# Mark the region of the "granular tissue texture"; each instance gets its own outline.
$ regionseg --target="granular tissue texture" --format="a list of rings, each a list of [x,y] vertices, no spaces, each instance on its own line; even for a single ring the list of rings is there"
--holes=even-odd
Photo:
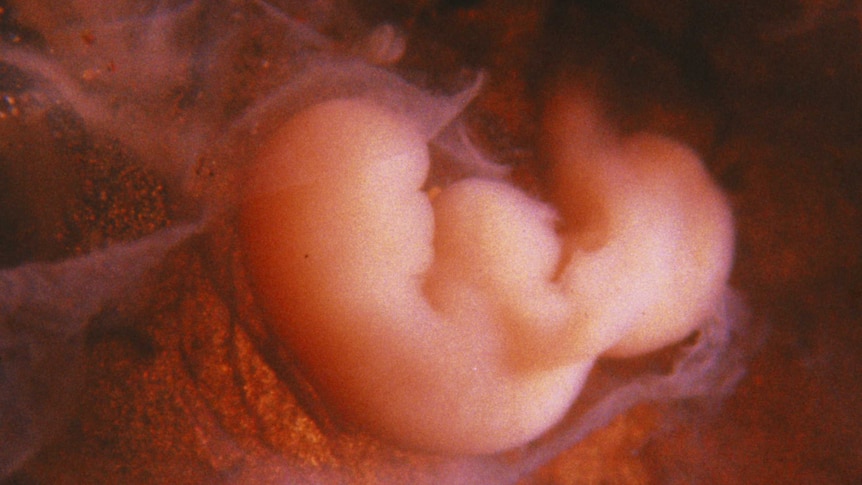
[[[499,160],[511,158],[504,148],[477,144],[492,126],[464,115],[494,72],[470,71],[444,86],[432,85],[416,66],[398,67],[410,40],[392,23],[371,24],[347,5],[325,2],[21,1],[2,6],[0,153],[2,240],[0,295],[0,477],[51,482],[331,483],[336,482],[513,483],[638,403],[699,399],[720,403],[744,372],[742,303],[726,283],[734,252],[731,208],[692,151],[663,136],[616,134],[589,93],[561,88],[544,115],[536,158],[547,158],[546,180],[527,187]]]

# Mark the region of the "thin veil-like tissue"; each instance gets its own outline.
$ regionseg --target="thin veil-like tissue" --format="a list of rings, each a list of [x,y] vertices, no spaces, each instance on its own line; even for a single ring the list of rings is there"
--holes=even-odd
[[[286,439],[230,436],[233,429],[214,419],[202,428],[218,436],[199,438],[203,443],[230,443],[231,453],[200,457],[220,480],[228,483],[345,482],[357,476],[382,482],[449,483],[510,483],[522,476],[639,402],[722,396],[730,392],[743,372],[739,299],[728,288],[713,316],[701,325],[696,340],[677,347],[672,370],[658,373],[645,366],[636,373],[621,373],[599,361],[575,407],[556,428],[512,456],[446,458],[406,452],[330,427],[318,412],[315,395],[292,365],[278,364],[290,351],[269,344],[243,272],[233,222],[238,197],[236,188],[255,151],[281,122],[302,109],[329,99],[360,96],[414,120],[428,143],[446,156],[431,171],[431,185],[469,176],[500,179],[508,172],[471,144],[462,111],[481,90],[482,75],[454,94],[433,94],[406,81],[386,65],[399,55],[405,41],[391,25],[360,29],[349,36],[329,36],[319,33],[339,26],[339,10],[330,2],[310,2],[308,7],[254,0],[227,2],[167,1],[20,1],[11,2],[4,14],[0,47],[0,89],[7,105],[0,123],[16,123],[15,133],[61,124],[79,143],[48,153],[29,170],[20,166],[29,149],[11,142],[0,148],[0,170],[36,184],[48,172],[56,189],[50,204],[63,206],[80,179],[70,175],[92,145],[118,146],[124,155],[117,163],[149,172],[162,181],[169,214],[166,221],[128,239],[93,239],[44,260],[18,259],[0,271],[0,437],[0,480],[12,475],[58,434],[86,379],[87,334],[92,326],[123,326],[129,314],[163,320],[165,309],[153,304],[152,292],[171,291],[170,301],[196,298],[176,281],[182,259],[200,261],[198,284],[214,289],[211,307],[223,309],[224,319],[176,315],[175,329],[226,325],[235,339],[251,341],[280,380],[268,383],[295,397],[294,414],[284,420],[307,421],[310,415],[322,422],[312,429],[322,437],[306,440],[329,450],[322,455],[278,445]],[[191,383],[210,379],[199,375],[185,376]],[[217,399],[203,392],[187,399]],[[246,450],[255,450],[254,459],[240,458]],[[183,362],[210,358],[194,354]],[[33,211],[32,218],[54,213]]]

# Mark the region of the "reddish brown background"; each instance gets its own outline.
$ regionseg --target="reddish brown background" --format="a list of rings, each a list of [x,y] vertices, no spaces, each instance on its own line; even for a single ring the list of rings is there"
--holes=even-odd
[[[517,168],[527,185],[535,172],[534,131],[547,85],[560,76],[593,76],[613,118],[626,130],[649,129],[679,137],[696,147],[731,198],[738,223],[738,256],[731,283],[748,299],[753,327],[766,329],[766,337],[736,393],[714,414],[697,414],[700,423],[683,414],[669,426],[657,407],[639,406],[522,481],[523,485],[601,483],[750,483],[849,484],[862,482],[862,282],[862,12],[853,2],[746,2],[649,1],[588,2],[398,1],[384,4],[363,0],[355,8],[368,21],[395,20],[412,33],[407,55],[398,68],[406,77],[444,91],[464,81],[466,68],[486,69],[490,82],[469,113],[481,136],[480,143]],[[233,397],[210,368],[175,356],[159,357],[159,351],[204,342],[219,347],[229,336],[214,332],[175,337],[173,319],[225,319],[206,278],[194,276],[164,283],[176,297],[179,288],[195,298],[151,302],[147,325],[156,336],[153,347],[141,346],[139,336],[95,331],[91,337],[91,376],[80,415],[61,438],[8,483],[94,483],[117,480],[140,483],[198,482],[207,476],[192,467],[196,451],[180,452],[182,446],[201,446],[193,437],[204,424],[177,416],[200,411],[173,391],[194,385],[208,399],[222,398],[219,411],[229,416]],[[166,211],[159,186],[148,173],[116,172],[111,147],[101,147],[80,177],[112,193],[113,206],[98,206],[86,190],[69,204],[89,236],[72,235],[95,246],[103,237],[132,238],[164,223]],[[275,448],[296,449],[303,461],[328,463],[353,458],[323,454],[318,429],[310,423],[272,439]],[[17,221],[23,232],[2,234],[4,263],[30,257],[51,259],[53,245],[22,246],[28,222]],[[238,417],[221,424],[239,434],[264,425]],[[197,261],[167,261],[175,271],[193,275],[203,272]],[[232,450],[215,446],[217,458],[225,467],[239,459]],[[198,242],[200,258],[225,252]],[[168,364],[187,365],[187,377],[173,377]],[[263,372],[255,377],[263,383],[274,377]]]

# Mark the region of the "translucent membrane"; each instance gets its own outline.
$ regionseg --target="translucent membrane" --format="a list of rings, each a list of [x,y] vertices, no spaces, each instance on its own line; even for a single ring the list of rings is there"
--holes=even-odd
[[[672,349],[674,364],[660,373],[639,361],[627,364],[599,361],[575,406],[552,431],[512,455],[444,458],[399,450],[370,440],[356,440],[354,432],[331,427],[323,405],[293,364],[284,364],[291,350],[269,342],[265,316],[247,301],[255,295],[240,266],[234,222],[240,197],[237,188],[261,146],[282,122],[305,108],[332,98],[362,97],[413,121],[424,138],[446,162],[431,168],[430,185],[471,176],[500,180],[507,172],[470,144],[460,113],[481,88],[481,77],[458,93],[446,95],[426,93],[383,66],[398,57],[403,41],[389,25],[370,30],[358,42],[344,43],[317,33],[337,20],[338,13],[330,10],[296,12],[263,1],[231,2],[10,2],[15,21],[5,25],[0,50],[3,90],[21,100],[4,112],[27,128],[48,125],[58,112],[72,120],[66,127],[83,131],[88,139],[114,142],[128,154],[128,164],[156,174],[164,182],[172,211],[169,223],[126,242],[98,246],[51,261],[17,261],[0,273],[0,434],[6,438],[0,446],[0,477],[8,476],[35,454],[61,425],[83,379],[87,332],[96,320],[100,326],[122,325],[127,314],[156,314],[151,301],[139,296],[165,287],[178,257],[197,255],[203,242],[221,245],[220,258],[203,258],[205,268],[230,321],[244,331],[279,377],[275,385],[297,396],[299,419],[317,418],[336,465],[321,466],[319,459],[302,460],[303,450],[283,450],[229,472],[236,483],[308,480],[323,483],[359,476],[403,482],[406,476],[416,483],[511,483],[638,402],[702,397],[719,399],[731,391],[744,370],[741,305],[729,288],[700,326],[696,339]],[[75,146],[32,169],[64,172],[75,159]],[[21,147],[4,145],[0,163],[20,159]],[[75,183],[72,178],[59,177],[57,187]]]

